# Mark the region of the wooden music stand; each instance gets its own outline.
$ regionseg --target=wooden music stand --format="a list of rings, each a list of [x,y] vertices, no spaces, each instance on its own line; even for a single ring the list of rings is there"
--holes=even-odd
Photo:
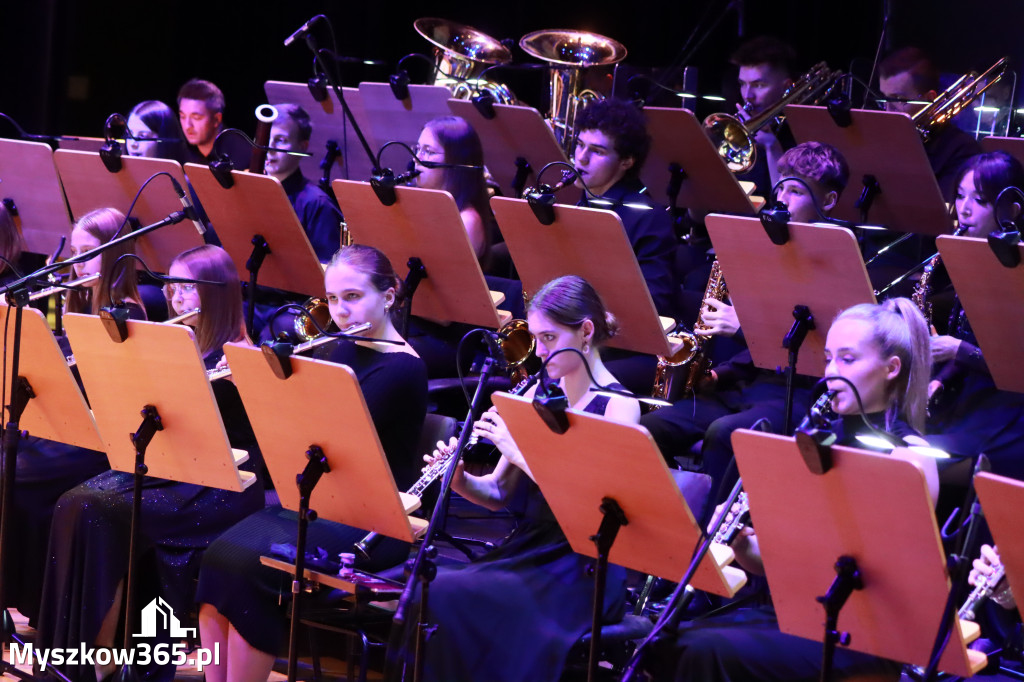
[[[248,453],[231,447],[191,329],[186,326],[137,321],[128,321],[128,338],[122,343],[112,342],[98,316],[67,314],[64,321],[75,353],[78,366],[112,470],[135,472],[136,452],[129,435],[139,428],[139,412],[148,404],[156,407],[164,428],[155,435],[146,452],[149,476],[240,492],[256,480],[255,474],[236,468],[248,459]]]
[[[448,105],[452,114],[462,117],[474,128],[481,140],[488,169],[506,197],[519,197],[523,187],[536,184],[537,175],[547,163],[558,161],[569,163],[551,128],[537,110],[529,106],[497,104],[493,105],[494,119],[486,119],[471,101],[448,99]],[[559,169],[552,169],[542,178],[550,185],[554,185],[560,178]],[[571,191],[568,186],[562,191]]]
[[[28,381],[34,394],[21,416],[19,427],[36,436],[92,450],[103,451],[106,446],[100,435],[93,415],[71,371],[68,363],[40,310],[26,307],[24,311],[19,375]],[[10,325],[4,350],[10,355],[13,348],[14,326]],[[10,386],[11,359],[5,363],[7,373],[3,378],[4,386]],[[5,304],[0,304],[0,318],[6,318],[8,312],[15,313]],[[5,422],[9,420],[8,406],[4,405]]]
[[[225,249],[232,257],[241,279],[251,280],[249,265],[253,265],[258,272],[259,284],[311,296],[323,293],[323,269],[280,182],[272,176],[254,174],[243,171],[232,171],[233,186],[227,190],[221,186],[207,165],[190,163],[185,165],[185,170]],[[262,250],[255,240],[261,236],[268,249]]]
[[[608,346],[655,355],[672,355],[672,349],[665,333],[675,321],[659,317],[618,214],[608,210],[558,205],[554,208],[555,221],[550,225],[543,225],[537,219],[526,200],[496,197],[491,200],[492,209],[500,225],[526,292],[534,293],[547,282],[559,276],[572,274],[583,277],[596,289],[606,306],[620,322],[622,331],[608,342]]]
[[[782,341],[794,322],[793,310],[798,305],[808,306],[815,321],[815,329],[809,331],[800,348],[796,373],[820,378],[824,368],[824,341],[832,321],[842,309],[861,303],[875,303],[874,294],[855,238],[848,229],[829,226],[791,223],[789,242],[780,246],[773,244],[757,218],[711,215],[705,221],[754,363],[759,367],[769,369],[787,366],[789,358]]]
[[[59,147],[61,149],[77,151],[98,152],[106,143],[105,138],[97,137],[61,136],[58,141]]]
[[[745,183],[750,187],[746,190],[726,165],[694,115],[686,109],[654,107],[645,107],[644,112],[652,139],[651,150],[641,172],[641,178],[654,199],[663,204],[671,204],[668,188],[673,181],[673,172],[669,169],[673,164],[679,167],[682,173],[675,205],[700,212],[713,212],[752,216],[765,202],[765,198],[748,196],[753,187],[752,183]]]
[[[13,200],[19,216],[15,219],[25,241],[27,252],[49,254],[54,251],[61,238],[69,236],[71,225],[51,147],[43,143],[4,139],[0,139],[0,198]]]
[[[853,557],[863,579],[863,589],[854,590],[839,614],[838,626],[851,635],[849,649],[921,666],[927,666],[950,589],[944,553],[923,471],[915,464],[899,458],[839,446],[831,448],[834,466],[822,476],[809,471],[793,438],[739,429],[731,438],[747,496],[781,632],[819,641],[823,640],[822,607],[815,598],[828,592],[836,576],[835,564],[840,557]],[[961,626],[955,628],[937,667],[943,671],[968,678],[987,664],[983,652],[968,650]]]
[[[608,561],[646,573],[674,579],[687,573],[694,554],[703,534],[649,433],[640,425],[616,423],[602,417],[571,410],[566,412],[570,426],[564,434],[558,434],[547,427],[528,399],[497,392],[492,398],[575,553],[597,558],[589,679],[595,679],[600,641],[607,566]],[[731,598],[747,581],[744,571],[727,565],[733,560],[733,552],[725,545],[711,545],[712,561],[701,561],[692,577],[693,587]],[[629,476],[622,475],[623,453],[629,453]]]
[[[980,142],[983,152],[1003,151],[1013,156],[1024,164],[1024,138],[1014,137],[1008,137],[986,136]]]
[[[603,417],[569,409],[569,430],[557,435],[546,426],[527,399],[499,392],[493,395],[494,402],[575,552],[597,558],[592,536],[602,523],[601,500],[605,497],[615,498],[630,523],[621,528],[608,557],[612,563],[673,580],[684,574],[702,534],[695,519],[649,433],[639,425],[613,422]],[[720,545],[715,547],[716,561],[703,563],[694,577],[693,587],[730,598],[746,582],[746,575],[742,570],[726,565],[732,561],[732,550]],[[623,453],[628,453],[628,475],[623,475]]]
[[[306,451],[314,444],[322,449],[330,468],[312,493],[310,503],[315,506],[319,517],[411,542],[414,538],[414,530],[403,498],[397,488],[355,375],[348,366],[296,356],[291,357],[293,373],[286,381],[276,377],[259,349],[244,344],[230,343],[225,345],[225,351],[232,373],[283,507],[298,511],[300,499],[295,477],[307,465]]]
[[[496,308],[503,296],[489,291],[453,197],[444,191],[404,187],[396,187],[397,202],[387,207],[380,202],[369,183],[337,180],[333,186],[355,242],[376,247],[386,254],[398,271],[413,258],[420,259],[427,275],[417,286],[413,300],[413,312],[418,316],[443,323],[452,321],[490,328],[498,328],[511,315]]]
[[[175,160],[122,156],[122,170],[117,173],[107,171],[98,153],[85,152],[59,149],[53,154],[73,217],[77,220],[90,211],[111,206],[126,214],[133,199],[145,181],[158,172],[170,173],[187,192],[185,177],[181,167]],[[203,245],[204,241],[192,223],[186,220],[176,225],[171,225],[142,237],[138,241],[138,253],[153,270],[166,272],[174,258],[183,251]],[[182,206],[168,179],[163,177],[154,179],[140,195],[132,215],[144,225],[155,223],[176,211],[182,210]],[[127,226],[124,233],[131,231]]]
[[[1005,574],[1015,595],[1024,594],[1024,543],[1020,543],[1020,513],[1021,505],[1024,501],[1024,485],[1021,481],[989,473],[980,473],[974,477],[974,486],[981,502],[984,515],[998,549],[1001,562],[1005,569]],[[1021,604],[1019,600],[1016,604],[1019,612]]]
[[[396,99],[388,83],[363,82],[358,86],[370,132],[381,146],[390,141],[399,141],[411,146],[415,144],[424,124],[433,119],[450,115],[448,103],[451,93],[446,87],[434,85],[409,85],[409,99],[403,100]],[[381,166],[394,169],[396,175],[406,168],[411,159],[408,152],[400,147],[394,146],[385,151],[380,160]]]
[[[996,257],[985,239],[944,235],[937,238],[939,251],[974,332],[996,385],[999,389],[1024,393],[1024,371],[1017,351],[1024,328],[1024,320],[1018,313],[1024,306],[1024,264],[1011,268],[1003,266]],[[1014,249],[1024,256],[1024,246],[1018,244]]]
[[[861,194],[863,177],[870,175],[875,178],[881,191],[873,200],[868,215],[869,221],[899,232],[936,235],[952,232],[951,220],[919,134],[909,116],[903,113],[861,110],[851,110],[852,124],[844,129],[836,124],[827,110],[823,107],[792,105],[785,107],[787,120],[798,142],[815,141],[831,144],[841,152],[849,165],[851,182],[842,195],[834,212],[835,217],[864,224],[860,209],[853,206]]]
[[[372,172],[372,165],[345,117],[343,109],[332,88],[328,88],[328,98],[318,103],[312,96],[306,84],[275,81],[267,81],[264,87],[268,102],[272,104],[294,103],[299,105],[309,114],[313,127],[308,151],[314,155],[301,160],[300,165],[305,177],[315,181],[323,176],[319,165],[329,140],[335,141],[341,149],[341,155],[332,168],[330,179],[342,178],[359,180],[368,179]],[[343,88],[343,94],[349,107],[372,149],[378,149],[379,145],[372,137],[358,88]]]

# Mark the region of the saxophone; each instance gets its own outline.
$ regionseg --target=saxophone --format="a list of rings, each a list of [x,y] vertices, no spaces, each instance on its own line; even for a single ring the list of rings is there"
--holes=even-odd
[[[698,381],[710,372],[709,344],[712,337],[698,335],[686,330],[677,330],[668,334],[669,338],[680,340],[682,344],[680,349],[670,356],[658,356],[657,369],[652,393],[652,397],[671,402],[694,393]],[[719,262],[716,258],[712,265],[711,272],[702,300],[712,298],[721,302],[728,294]],[[694,326],[694,330],[704,330],[708,328],[703,319],[704,305],[702,301],[700,312]],[[686,371],[685,382],[680,388],[677,378]]]
[[[937,252],[926,264],[919,279],[914,288],[910,298],[915,305],[919,308],[927,323],[930,329],[932,324],[933,310],[932,302],[928,300],[931,294],[932,285],[931,280],[935,268],[939,263],[942,257]]]

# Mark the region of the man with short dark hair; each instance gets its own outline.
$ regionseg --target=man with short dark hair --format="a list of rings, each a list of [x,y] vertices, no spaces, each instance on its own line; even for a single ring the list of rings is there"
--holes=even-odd
[[[744,122],[761,114],[781,99],[796,77],[796,54],[792,47],[778,39],[770,36],[761,36],[744,43],[733,54],[729,61],[738,68],[738,82],[743,103],[737,106],[737,117]],[[758,194],[768,199],[772,187],[778,178],[776,171],[778,160],[784,151],[796,143],[787,129],[774,132],[769,124],[754,134],[753,140],[758,146],[757,159],[753,168],[738,177],[754,182]]]
[[[187,162],[206,163],[211,162],[215,139],[223,129],[223,116],[225,101],[222,91],[210,81],[194,78],[185,83],[179,91],[177,99],[180,125],[188,144]],[[241,138],[231,136],[219,145],[218,151],[229,156],[236,170],[244,170],[247,166],[249,147]]]
[[[313,248],[321,262],[328,262],[340,246],[340,233],[341,213],[330,197],[316,183],[309,180],[301,172],[299,156],[288,154],[287,151],[307,152],[313,125],[306,111],[296,104],[277,104],[278,115],[271,127],[269,147],[284,151],[268,151],[265,163],[265,172],[279,180],[295,210]]]
[[[924,104],[913,104],[914,101],[933,101],[938,94],[940,87],[938,70],[928,55],[922,50],[912,47],[904,47],[889,54],[879,64],[879,89],[887,99],[886,110],[899,111],[911,115],[923,108]],[[948,202],[953,199],[957,171],[967,159],[981,152],[980,146],[974,138],[950,121],[932,131],[925,145],[925,150],[944,197]]]

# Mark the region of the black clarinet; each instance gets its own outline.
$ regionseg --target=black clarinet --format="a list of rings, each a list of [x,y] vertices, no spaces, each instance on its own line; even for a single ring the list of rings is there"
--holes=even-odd
[[[421,477],[405,492],[409,495],[420,497],[430,484],[442,477],[455,454],[455,450],[448,452],[442,451],[436,459],[424,469]],[[381,538],[379,534],[371,531],[353,546],[363,560],[369,560],[375,546],[380,542]],[[528,376],[508,392],[513,395],[520,395],[530,388],[539,379],[539,373]],[[479,438],[474,432],[467,440],[466,445],[467,450],[477,444]]]

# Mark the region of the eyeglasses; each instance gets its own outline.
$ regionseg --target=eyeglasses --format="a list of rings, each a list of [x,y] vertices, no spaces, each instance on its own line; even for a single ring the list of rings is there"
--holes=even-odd
[[[411,148],[415,156],[419,158],[438,158],[444,156],[444,152],[428,147],[415,144]]]
[[[196,293],[198,284],[193,283],[173,283],[164,285],[164,292],[166,297],[170,298],[180,293],[182,296],[189,295]]]

